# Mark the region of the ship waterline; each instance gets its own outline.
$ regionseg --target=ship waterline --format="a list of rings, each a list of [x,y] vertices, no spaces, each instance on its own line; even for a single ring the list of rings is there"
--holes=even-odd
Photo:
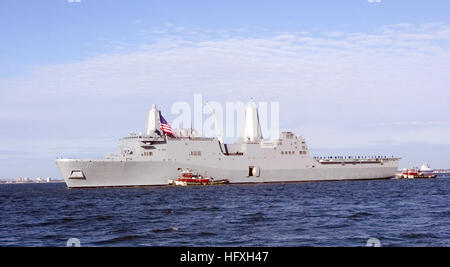
[[[193,130],[182,130],[176,138],[162,133],[158,126],[156,106],[149,113],[149,120],[145,135],[132,134],[121,139],[117,153],[102,159],[58,159],[56,162],[68,188],[155,186],[168,185],[168,181],[179,176],[184,169],[191,169],[203,175],[212,177],[216,179],[226,179],[233,183],[275,183],[317,181],[386,179],[392,178],[397,170],[399,159],[382,157],[370,158],[322,159],[314,158],[310,155],[305,139],[290,132],[282,132],[278,140],[266,140],[262,139],[256,108],[248,108],[246,112],[248,116],[244,124],[244,137],[234,144],[223,144],[219,138],[206,138],[197,136]]]

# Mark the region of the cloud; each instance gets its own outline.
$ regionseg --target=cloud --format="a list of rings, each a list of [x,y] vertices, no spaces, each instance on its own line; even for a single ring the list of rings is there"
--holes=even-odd
[[[381,0],[368,0],[369,3],[381,3]]]
[[[387,26],[371,33],[316,33],[294,32],[272,33],[261,32],[248,37],[245,31],[217,32],[200,31],[173,26],[151,34],[152,39],[147,39],[135,44],[120,44],[112,41],[111,46],[121,46],[117,53],[96,56],[76,63],[36,66],[30,76],[2,80],[3,87],[0,94],[5,99],[32,101],[33,97],[45,94],[54,97],[69,96],[122,96],[132,94],[146,96],[153,94],[169,95],[181,92],[187,95],[196,92],[208,93],[210,97],[233,99],[238,91],[243,98],[256,96],[262,99],[272,97],[275,91],[278,99],[309,99],[308,104],[315,100],[334,107],[338,103],[356,106],[360,103],[380,103],[384,105],[396,105],[401,98],[407,107],[429,97],[435,98],[438,103],[448,96],[445,84],[450,82],[448,77],[450,57],[450,25],[438,25],[432,26],[403,24]]]
[[[423,74],[439,75],[443,72],[431,73],[440,68],[448,68],[450,27],[446,25],[424,31],[417,27],[411,31],[393,26],[383,28],[381,32],[373,33],[326,33],[319,35],[292,32],[267,35],[260,37],[248,37],[232,33],[226,38],[211,36],[205,33],[189,36],[188,30],[184,30],[184,34],[165,33],[148,42],[134,45],[111,42],[115,46],[119,45],[126,52],[93,57],[77,63],[40,66],[35,68],[32,76],[27,79],[9,80],[8,83],[16,89],[20,87],[32,89],[27,83],[40,84],[39,91],[73,93],[79,94],[95,92],[106,95],[148,91],[149,87],[162,88],[167,91],[178,90],[182,87],[186,90],[207,90],[212,85],[229,90],[243,84],[251,89],[259,91],[263,89],[270,90],[271,86],[297,88],[308,86],[310,90],[326,90],[324,83],[340,87],[335,90],[351,90],[348,83],[362,83],[364,79],[373,83],[365,85],[371,87],[387,80],[381,76],[391,74],[409,74],[426,71],[430,73]],[[425,66],[432,61],[432,66]]]

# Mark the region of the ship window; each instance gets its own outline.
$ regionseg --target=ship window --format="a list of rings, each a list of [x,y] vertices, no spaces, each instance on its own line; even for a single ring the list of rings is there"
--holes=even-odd
[[[201,156],[201,151],[191,151],[190,154],[192,156]]]

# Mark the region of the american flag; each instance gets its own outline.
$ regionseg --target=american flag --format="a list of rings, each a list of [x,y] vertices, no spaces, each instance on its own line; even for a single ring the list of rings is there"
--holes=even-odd
[[[160,116],[160,129],[165,133],[170,136],[175,137],[176,137],[176,135],[174,131],[173,131],[171,127],[168,123],[164,118],[161,113],[162,112],[159,112]]]

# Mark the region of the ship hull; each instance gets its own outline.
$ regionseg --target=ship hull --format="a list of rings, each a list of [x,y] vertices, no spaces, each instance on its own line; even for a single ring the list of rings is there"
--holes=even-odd
[[[291,168],[287,166],[279,168],[275,166],[266,165],[267,167],[261,168],[258,177],[248,175],[247,164],[226,164],[219,166],[212,164],[186,163],[163,161],[126,161],[104,160],[83,160],[61,159],[56,162],[68,188],[124,187],[157,186],[168,185],[168,181],[179,176],[180,170],[188,168],[194,169],[200,173],[204,173],[216,179],[227,179],[234,184],[261,183],[279,183],[325,181],[360,180],[389,179],[395,176],[397,168],[397,161],[389,161],[383,164],[371,165],[372,166],[362,165],[330,166],[320,165],[313,168]],[[75,171],[82,174],[82,176],[72,177]]]

